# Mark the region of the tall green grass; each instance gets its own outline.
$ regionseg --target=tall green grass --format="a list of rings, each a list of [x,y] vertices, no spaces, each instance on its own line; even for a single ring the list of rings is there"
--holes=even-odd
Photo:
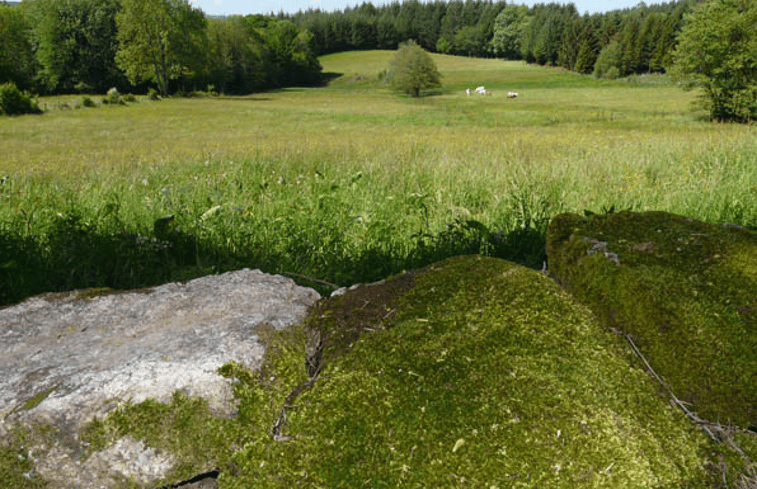
[[[539,267],[544,260],[543,237],[548,221],[559,212],[622,208],[665,210],[712,222],[757,225],[757,139],[753,126],[710,124],[692,104],[695,97],[658,76],[613,82],[518,63],[435,56],[446,85],[438,95],[416,100],[394,95],[384,88],[378,77],[392,53],[378,52],[332,54],[321,59],[326,72],[343,73],[326,88],[288,90],[239,98],[173,99],[91,109],[51,110],[42,117],[0,118],[3,153],[0,175],[0,245],[0,303],[9,304],[35,293],[93,286],[133,288],[242,267],[289,274],[327,291],[321,281],[339,285],[375,280],[459,253],[484,253]],[[495,94],[490,97],[466,97],[464,89],[484,84]],[[507,99],[506,91],[519,91],[519,99]],[[54,98],[41,103],[56,107]]]

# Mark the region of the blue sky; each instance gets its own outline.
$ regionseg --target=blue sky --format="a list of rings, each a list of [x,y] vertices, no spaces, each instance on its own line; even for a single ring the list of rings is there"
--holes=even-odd
[[[267,13],[283,11],[287,13],[296,13],[299,9],[304,11],[310,8],[319,9],[327,12],[346,8],[361,4],[364,0],[283,0],[275,1],[253,0],[249,1],[241,0],[189,0],[192,5],[201,9],[206,13],[211,14],[242,15]],[[579,13],[587,12],[591,13],[602,12],[633,7],[638,4],[641,0],[573,0]],[[530,6],[536,3],[550,3],[549,1],[539,0],[519,1],[515,0],[515,4],[525,4]],[[392,2],[381,0],[367,2],[377,6]],[[570,2],[557,0],[557,3],[565,4]],[[646,2],[650,4],[659,2]],[[511,0],[507,3],[513,3]]]

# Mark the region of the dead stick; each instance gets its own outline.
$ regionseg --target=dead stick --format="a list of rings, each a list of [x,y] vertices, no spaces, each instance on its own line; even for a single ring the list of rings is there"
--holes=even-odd
[[[707,434],[714,442],[719,443],[719,441],[702,420],[692,413],[675,395],[670,389],[656,373],[630,337],[630,334],[626,334],[625,336],[635,352],[643,362],[650,373],[652,374],[668,393],[674,401],[693,422],[700,425]]]
[[[335,290],[340,288],[339,286],[329,282],[319,279],[311,277],[305,275],[292,272],[280,272],[281,274],[286,275],[292,276],[308,280],[314,282],[329,286]]]

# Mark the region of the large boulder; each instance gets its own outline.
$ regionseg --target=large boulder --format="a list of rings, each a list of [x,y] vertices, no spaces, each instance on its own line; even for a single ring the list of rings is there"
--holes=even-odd
[[[5,442],[0,464],[4,465],[2,487],[25,487],[48,481],[51,487],[122,487],[128,481],[146,487],[188,479],[195,473],[214,470],[229,452],[202,445],[193,428],[223,429],[223,424],[237,415],[231,380],[217,371],[230,361],[253,371],[258,368],[266,350],[261,339],[266,330],[280,330],[301,322],[309,308],[320,298],[314,290],[298,286],[289,279],[250,270],[239,271],[131,292],[119,292],[99,289],[38,296],[0,311],[0,439]],[[110,421],[121,416],[120,426],[109,426],[108,438],[97,431],[106,415]],[[137,434],[130,423],[140,424]],[[8,476],[12,466],[20,471]]]
[[[317,302],[304,319],[287,327],[268,314],[265,326],[244,326],[247,336],[265,346],[264,356],[222,355],[224,364],[211,370],[232,381],[233,399],[206,394],[194,397],[189,394],[209,377],[173,391],[169,399],[148,394],[144,400],[126,389],[131,402],[122,399],[101,409],[86,408],[98,416],[86,422],[76,431],[42,410],[67,392],[67,377],[59,377],[16,401],[3,424],[10,429],[0,454],[0,469],[15,476],[8,487],[40,487],[47,479],[56,487],[157,487],[188,479],[194,474],[213,471],[220,487],[234,489],[290,487],[479,487],[630,488],[717,487],[723,477],[744,487],[753,482],[728,470],[737,451],[716,444],[684,414],[652,375],[622,331],[610,325],[545,274],[498,259],[468,256],[454,258],[374,284],[354,287]],[[624,253],[593,236],[578,262],[589,253],[604,267],[623,267]],[[228,296],[229,308],[215,310],[207,324],[215,324],[221,312],[245,308],[247,293],[231,287],[218,294]],[[66,327],[47,344],[88,332]],[[306,290],[288,302],[312,304],[316,295]],[[87,475],[67,486],[60,482],[66,471]],[[171,300],[165,311],[179,311],[182,301]],[[153,327],[157,328],[176,313],[165,312]],[[297,288],[276,277],[284,291]],[[100,299],[79,298],[82,307]]]
[[[622,212],[585,217],[566,213],[553,219],[548,230],[547,247],[550,271],[571,294],[591,309],[608,328],[626,337],[638,350],[664,387],[664,391],[717,443],[732,448],[731,458],[718,463],[723,466],[744,468],[750,482],[736,487],[757,487],[757,468],[750,462],[757,459],[757,275],[757,233],[739,226],[710,224],[663,212]]]
[[[249,376],[237,385],[241,416],[258,421],[269,429],[257,432],[233,457],[234,470],[222,471],[219,481],[224,488],[275,487],[531,487],[535,488],[618,487],[706,487],[711,481],[706,465],[708,440],[661,392],[623,337],[614,333],[544,274],[501,260],[472,256],[449,259],[420,271],[406,273],[374,285],[357,287],[321,302],[305,322],[308,330],[316,330],[321,344],[308,351],[305,341],[282,341],[281,354],[268,357],[267,376]],[[276,400],[261,419],[261,399]]]
[[[567,290],[588,306],[609,326],[631,337],[654,369],[682,402],[687,403],[700,418],[746,428],[757,424],[757,277],[757,233],[734,226],[713,225],[662,212],[623,212],[585,217],[565,213],[554,219],[549,228],[547,247],[550,270]]]

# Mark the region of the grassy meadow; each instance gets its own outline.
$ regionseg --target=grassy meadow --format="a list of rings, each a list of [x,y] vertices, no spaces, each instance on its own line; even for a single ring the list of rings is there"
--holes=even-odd
[[[243,267],[287,274],[326,293],[334,285],[371,281],[458,254],[477,253],[505,258],[540,268],[544,260],[544,233],[549,220],[560,212],[602,211],[607,209],[664,210],[711,222],[757,226],[757,127],[708,122],[704,111],[696,108],[696,93],[684,92],[660,74],[609,81],[522,63],[434,55],[444,86],[429,96],[415,100],[389,92],[380,79],[393,53],[388,51],[337,53],[320,59],[330,84],[317,88],[297,88],[242,97],[176,98],[93,108],[73,108],[81,97],[53,97],[40,100],[44,116],[0,117],[0,305],[13,303],[36,293],[86,287],[134,288]],[[483,84],[493,95],[466,97],[465,89]],[[508,90],[520,93],[516,100],[506,98]]]

